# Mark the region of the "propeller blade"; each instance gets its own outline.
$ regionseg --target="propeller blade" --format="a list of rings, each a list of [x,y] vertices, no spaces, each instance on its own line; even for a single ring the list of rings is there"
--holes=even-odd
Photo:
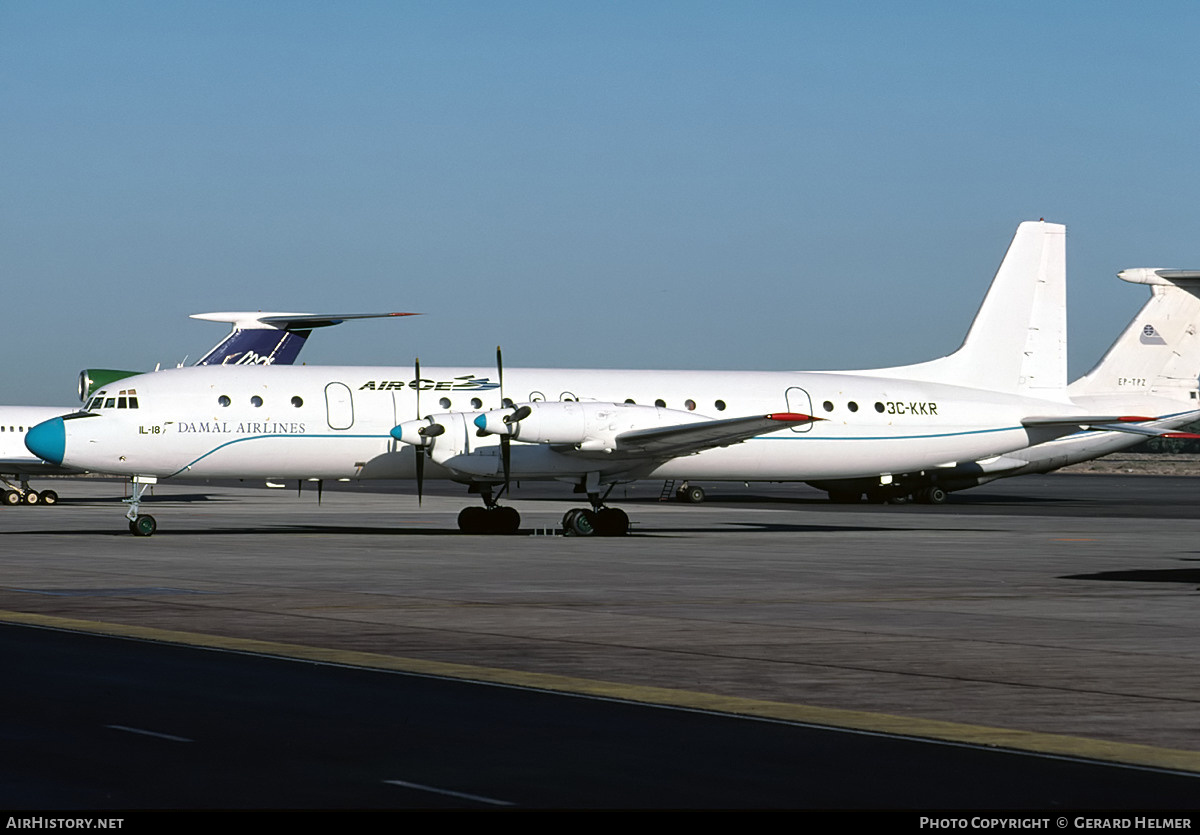
[[[416,413],[415,417],[419,420],[421,416],[420,411],[420,395],[421,387],[420,370],[419,357],[414,358],[414,382],[416,389],[416,395],[415,399],[416,405]]]
[[[424,474],[425,456],[423,448],[419,447],[414,447],[414,451],[416,456],[416,473],[418,501],[420,507],[423,499],[423,488]]]
[[[416,457],[416,470],[418,501],[420,507],[423,501],[423,492],[425,451],[423,446],[415,446],[414,450]],[[419,357],[414,357],[414,379],[416,386],[416,419],[420,421],[420,390],[421,390]],[[417,434],[424,435],[424,429],[420,429]]]
[[[521,421],[529,417],[532,412],[532,408],[528,405],[523,405],[514,411],[512,415],[505,416],[503,420],[506,425],[510,425]]]
[[[510,484],[511,466],[511,438],[507,435],[500,435],[500,445],[504,476],[504,492],[507,496]],[[502,354],[501,347],[498,344],[496,353],[497,373],[502,409],[510,405],[504,396]]]
[[[511,450],[510,446],[511,440],[509,436],[505,435],[500,435],[500,442],[504,476],[505,492],[507,493],[510,481],[511,463]]]

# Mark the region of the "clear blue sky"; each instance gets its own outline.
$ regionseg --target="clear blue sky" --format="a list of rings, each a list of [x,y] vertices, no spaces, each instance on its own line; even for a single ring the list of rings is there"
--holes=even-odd
[[[1200,5],[1191,2],[817,3],[785,2],[73,2],[2,0],[0,12],[0,274],[6,322],[5,403],[70,405],[82,366],[145,368],[196,357],[223,334],[223,326],[187,320],[188,313],[236,308],[325,312],[422,311],[423,317],[353,324],[317,334],[303,358],[314,364],[490,364],[500,343],[508,365],[801,369],[878,366],[932,358],[957,347],[1018,222],[1040,217],[1067,224],[1073,374],[1085,372],[1143,301],[1146,289],[1118,282],[1113,273],[1130,265],[1199,268]]]

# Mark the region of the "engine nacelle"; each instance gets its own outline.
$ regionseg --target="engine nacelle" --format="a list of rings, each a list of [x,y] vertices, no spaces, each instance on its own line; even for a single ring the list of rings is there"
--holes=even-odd
[[[434,439],[444,433],[445,425],[437,422],[432,416],[428,418],[402,422],[390,431],[390,435],[398,441],[418,447],[427,447],[432,445]]]
[[[78,393],[81,401],[86,403],[94,392],[118,380],[141,374],[141,371],[132,371],[109,369],[89,369],[80,370],[78,381]]]
[[[616,445],[615,436],[628,431],[709,420],[694,413],[657,407],[625,403],[561,401],[527,403],[514,408],[494,410],[480,414],[474,421],[474,425],[487,434],[506,435],[523,442],[573,446],[588,451],[612,450]]]

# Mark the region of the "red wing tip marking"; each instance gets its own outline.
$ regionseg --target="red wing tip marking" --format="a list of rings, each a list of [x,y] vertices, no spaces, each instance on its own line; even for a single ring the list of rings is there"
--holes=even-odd
[[[1171,439],[1200,439],[1200,434],[1179,432],[1180,433],[1167,433],[1160,436],[1161,437]]]
[[[798,422],[824,420],[823,418],[816,417],[799,413],[775,413],[765,416],[769,419],[779,421],[800,421]]]
[[[412,312],[394,312],[386,315],[391,317],[406,316],[421,315],[423,314]]]
[[[1154,420],[1154,418],[1142,416],[1122,416],[1118,418],[1118,422],[1146,422]]]

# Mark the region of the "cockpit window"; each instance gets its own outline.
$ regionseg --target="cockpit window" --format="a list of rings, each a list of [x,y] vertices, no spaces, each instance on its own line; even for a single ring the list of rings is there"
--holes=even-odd
[[[135,389],[119,390],[114,396],[109,396],[107,391],[101,391],[93,399],[89,401],[86,407],[86,411],[95,411],[101,409],[135,409],[139,408],[137,393]]]

